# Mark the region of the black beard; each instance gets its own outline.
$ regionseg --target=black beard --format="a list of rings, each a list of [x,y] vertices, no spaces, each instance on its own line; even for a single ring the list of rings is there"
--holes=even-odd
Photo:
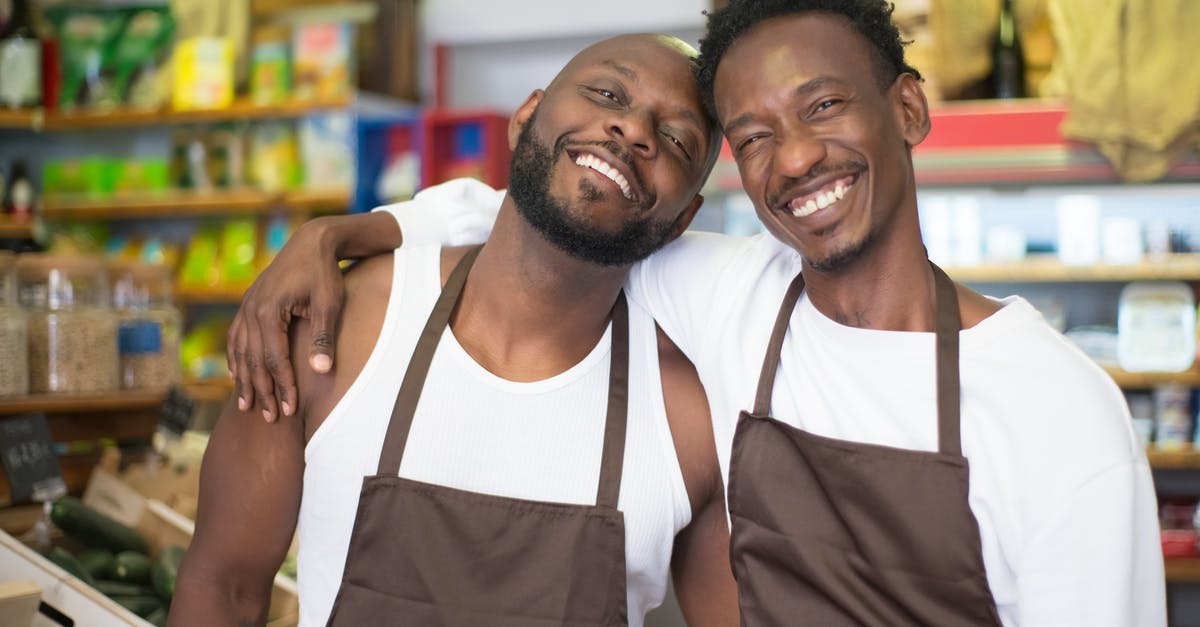
[[[625,223],[616,233],[609,233],[594,227],[574,215],[568,204],[552,197],[549,190],[553,166],[566,149],[560,144],[550,150],[532,130],[536,110],[522,128],[511,162],[508,193],[513,198],[519,214],[551,244],[579,260],[604,266],[625,266],[644,259],[667,243],[674,226],[674,221],[654,221],[648,217]],[[608,193],[586,180],[581,183],[582,200],[599,202]]]

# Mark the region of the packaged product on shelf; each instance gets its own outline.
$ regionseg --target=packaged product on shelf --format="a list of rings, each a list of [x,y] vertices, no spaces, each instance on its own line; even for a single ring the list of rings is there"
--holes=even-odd
[[[225,353],[225,339],[232,319],[222,316],[206,318],[190,329],[183,338],[181,348],[181,355],[184,371],[190,378],[201,379],[228,377],[228,371]]]
[[[174,23],[166,6],[137,8],[129,11],[124,22],[124,27],[115,44],[112,56],[112,64],[115,68],[115,89],[123,102],[139,108],[157,108],[166,103],[167,95],[157,88],[157,78],[170,46]]]
[[[59,159],[48,160],[42,168],[43,193],[48,198],[76,196],[83,196],[94,199],[108,198],[113,193],[115,184],[109,162],[101,157],[87,157],[83,158]]]
[[[181,327],[180,314],[171,301],[171,281],[169,267],[119,261],[110,263],[110,275],[112,282],[113,305],[118,317],[118,343],[121,384],[122,389],[164,389],[179,382]]]
[[[57,392],[77,393],[110,391],[117,388],[118,353],[115,315],[109,306],[107,279],[103,259],[89,256],[72,257],[41,254],[22,254],[17,261],[18,283],[21,302],[29,312],[29,350],[30,390],[34,393]]]
[[[1129,371],[1149,371],[1180,372],[1190,369],[1196,358],[1197,343],[1196,332],[1196,304],[1191,287],[1183,282],[1132,282],[1122,289],[1118,309],[1118,357],[1121,367]]]
[[[228,220],[222,229],[220,250],[221,254],[221,281],[223,285],[235,288],[246,288],[252,283],[256,275],[257,223],[252,217]]]
[[[28,171],[27,165],[22,161],[18,161],[13,164],[11,173],[7,180],[7,188],[3,202],[5,212],[17,219],[27,219],[32,215],[34,206],[35,196],[33,184]]]
[[[42,45],[34,26],[30,0],[14,0],[9,18],[0,31],[0,106],[12,108],[37,106],[42,104]]]
[[[284,102],[290,97],[291,85],[291,70],[288,53],[290,33],[286,27],[279,25],[269,25],[254,29],[251,57],[250,98],[257,105],[269,105]]]
[[[179,126],[172,131],[172,147],[169,175],[171,186],[178,189],[195,190],[206,190],[213,187],[208,168],[207,148],[202,130],[193,126]]]
[[[309,116],[302,119],[299,125],[299,138],[304,181],[304,186],[308,188],[327,188],[348,189],[354,185],[353,126],[351,117],[347,112]]]
[[[217,228],[212,224],[205,224],[200,226],[195,235],[190,239],[179,274],[179,284],[185,288],[196,289],[214,289],[220,284],[221,278],[218,261],[218,235]]]
[[[233,44],[225,37],[193,37],[180,41],[176,46],[174,58],[174,84],[172,97],[173,107],[177,110],[214,109],[228,108],[233,102],[234,62]]]
[[[17,302],[15,255],[8,251],[0,251],[0,397],[20,396],[28,393],[29,385],[27,316]]]
[[[353,61],[353,30],[347,22],[298,24],[295,28],[293,39],[293,76],[295,97],[304,100],[328,100],[348,97],[352,93]]]
[[[59,6],[49,9],[47,13],[55,27],[58,37],[62,68],[62,85],[59,104],[64,110],[78,106],[105,108],[116,106],[120,102],[111,76],[103,73],[108,66],[113,42],[123,25],[121,12],[106,9]]]
[[[1180,384],[1168,384],[1154,389],[1154,400],[1156,427],[1156,444],[1159,449],[1175,451],[1189,448],[1193,441],[1193,428],[1192,417],[1189,406],[1191,393],[1190,389]]]
[[[224,123],[211,126],[204,135],[207,177],[215,188],[239,188],[245,186],[245,155],[244,126],[231,123]]]
[[[295,188],[299,181],[300,169],[296,137],[292,124],[285,121],[269,121],[254,124],[250,127],[249,150],[249,173],[251,182],[259,188],[269,191],[277,191]]]

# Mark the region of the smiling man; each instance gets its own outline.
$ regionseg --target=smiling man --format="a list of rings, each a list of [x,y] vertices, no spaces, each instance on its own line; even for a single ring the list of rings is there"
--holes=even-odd
[[[733,150],[745,188],[771,237],[740,239],[690,233],[635,267],[629,283],[631,300],[643,303],[696,366],[710,398],[718,456],[726,481],[732,532],[731,555],[744,625],[858,625],[1154,626],[1166,623],[1164,585],[1153,484],[1120,391],[1102,370],[1053,329],[1022,298],[989,299],[949,280],[927,257],[922,245],[911,151],[930,131],[928,108],[917,71],[906,64],[888,4],[879,0],[736,0],[710,16],[701,56],[701,86]],[[441,207],[433,195],[393,209],[408,233]],[[265,301],[267,312],[308,302],[312,289],[273,292]],[[234,356],[237,377],[265,376]],[[245,323],[232,334],[234,347],[244,347]]]
[[[635,34],[598,43],[577,55],[545,90],[536,90],[511,119],[512,173],[491,241],[480,249],[415,247],[363,262],[348,273],[346,310],[337,336],[336,369],[329,377],[301,369],[294,419],[270,425],[230,405],[220,418],[205,456],[195,537],[182,565],[170,625],[243,625],[264,623],[271,581],[298,526],[300,625],[495,627],[542,625],[641,625],[646,612],[662,601],[671,567],[680,604],[691,625],[729,626],[737,622],[723,494],[704,393],[690,363],[660,334],[644,308],[627,302],[621,289],[630,265],[682,233],[702,201],[697,191],[716,158],[720,138],[703,107],[694,75],[694,53],[678,39]]]

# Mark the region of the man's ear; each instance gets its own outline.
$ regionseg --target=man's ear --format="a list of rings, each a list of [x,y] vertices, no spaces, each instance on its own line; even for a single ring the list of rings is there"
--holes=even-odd
[[[508,142],[510,150],[515,150],[519,136],[523,127],[535,110],[545,96],[545,90],[539,89],[532,92],[526,100],[513,114],[510,118],[508,126]]]
[[[674,240],[682,234],[688,227],[694,218],[704,201],[704,197],[700,194],[696,194],[694,198],[675,220],[670,233],[664,244]]]
[[[919,80],[909,73],[902,73],[897,78],[890,91],[899,126],[907,144],[911,147],[918,145],[923,141],[930,131],[931,125],[927,100]]]

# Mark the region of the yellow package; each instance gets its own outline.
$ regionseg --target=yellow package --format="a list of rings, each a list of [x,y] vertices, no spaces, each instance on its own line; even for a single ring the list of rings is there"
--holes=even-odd
[[[194,37],[180,41],[176,48],[174,59],[174,73],[173,106],[176,110],[217,109],[229,107],[233,101],[234,83],[234,56],[232,43],[225,37]]]

